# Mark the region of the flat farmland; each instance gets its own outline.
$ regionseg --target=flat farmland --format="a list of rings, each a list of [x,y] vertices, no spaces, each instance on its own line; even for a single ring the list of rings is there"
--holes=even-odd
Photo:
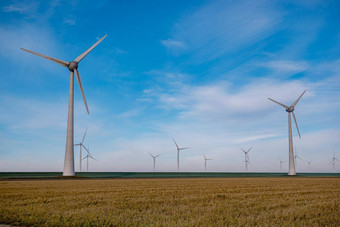
[[[159,226],[252,226],[256,225],[265,226],[340,226],[340,178],[309,178],[279,177],[277,178],[209,178],[133,179],[93,179],[71,180],[32,180],[0,181],[0,223],[5,224],[31,226]]]

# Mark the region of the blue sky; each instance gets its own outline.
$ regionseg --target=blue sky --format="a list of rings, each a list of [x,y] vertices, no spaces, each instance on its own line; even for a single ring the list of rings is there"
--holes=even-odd
[[[90,112],[86,114],[79,88],[75,84],[75,143],[80,140],[87,127],[88,131],[85,143],[97,161],[90,162],[90,171],[152,171],[152,159],[147,153],[162,154],[157,160],[156,167],[158,171],[176,171],[176,148],[171,138],[175,138],[179,146],[191,146],[181,153],[181,171],[204,171],[203,151],[212,160],[208,164],[208,171],[244,171],[244,156],[239,149],[253,146],[250,156],[250,171],[280,171],[279,158],[286,161],[284,171],[288,169],[288,143],[287,114],[283,108],[269,101],[268,96],[289,106],[306,89],[306,93],[297,106],[295,112],[302,138],[298,139],[296,128],[293,128],[294,144],[300,157],[313,162],[310,170],[305,162],[298,162],[298,171],[313,171],[328,172],[332,170],[330,162],[334,151],[340,158],[340,122],[339,118],[340,102],[340,5],[339,1],[145,1],[87,1],[0,1],[0,171],[62,171],[64,158],[69,80],[69,71],[59,65],[20,50],[21,47],[67,61],[73,60],[104,35],[109,35],[80,64],[79,69]],[[79,152],[76,147],[75,152],[76,170],[78,170]],[[336,169],[340,172],[340,162]]]

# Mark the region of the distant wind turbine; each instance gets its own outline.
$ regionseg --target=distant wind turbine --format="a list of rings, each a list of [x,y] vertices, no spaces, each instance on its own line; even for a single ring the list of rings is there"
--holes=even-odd
[[[104,39],[108,35],[105,35],[87,50],[76,58],[74,61],[68,62],[50,57],[22,48],[21,49],[32,54],[39,56],[52,61],[62,66],[67,68],[70,72],[70,76],[69,99],[68,110],[67,133],[66,144],[64,164],[63,176],[75,176],[74,165],[74,74],[75,74],[81,91],[87,112],[89,115],[89,110],[87,104],[81,81],[80,75],[78,71],[78,65],[82,59]]]
[[[284,162],[285,164],[285,161],[280,159],[279,158],[280,162],[280,170],[282,170],[282,166]]]
[[[251,146],[246,152],[244,149],[240,148],[244,153],[245,155],[245,168],[247,172],[248,170],[249,157],[248,154],[252,148]]]
[[[73,145],[75,146],[79,146],[80,148],[80,152],[79,167],[80,167],[79,171],[81,172],[82,164],[82,149],[83,147],[86,151],[87,149],[84,145],[83,143],[87,132],[87,128],[86,130],[83,137],[81,142],[78,144]]]
[[[298,156],[296,146],[295,148],[296,152],[294,158],[295,164],[295,168],[297,171],[297,159],[301,159],[299,160],[304,161],[301,157]]]
[[[307,161],[309,169],[310,170],[311,169],[311,165],[312,161]]]
[[[300,139],[302,139],[301,138],[295,115],[294,113],[294,109],[296,105],[299,101],[306,91],[307,90],[305,90],[294,103],[290,106],[289,107],[270,98],[267,98],[270,100],[280,105],[285,108],[288,113],[288,120],[289,138],[289,171],[288,175],[296,175],[296,172],[294,162],[293,142],[292,135],[291,118],[291,114],[293,115],[295,123]]]
[[[213,160],[211,159],[206,158],[205,154],[203,153],[205,164],[205,171],[207,171],[207,161],[209,160]]]
[[[331,163],[333,167],[333,171],[335,174],[335,168],[336,162],[338,162],[340,161],[336,158],[335,153],[335,151],[331,162]]]
[[[177,170],[179,171],[180,170],[179,159],[179,154],[180,150],[188,149],[189,147],[180,148],[177,144],[175,140],[172,138],[177,148]]]
[[[87,150],[86,148],[87,152],[87,155],[83,158],[84,159],[82,160],[87,159],[87,171],[88,173],[89,162],[89,158],[90,158],[96,161],[96,159],[94,159],[92,155],[91,155],[89,150],[90,150],[89,146]]]
[[[151,155],[153,159],[153,170],[155,171],[156,158],[162,154],[157,154],[159,155],[155,156],[150,153],[149,152],[150,157]]]

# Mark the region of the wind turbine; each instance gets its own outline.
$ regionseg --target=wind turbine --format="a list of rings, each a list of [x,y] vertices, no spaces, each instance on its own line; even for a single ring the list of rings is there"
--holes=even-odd
[[[87,50],[76,58],[74,61],[68,62],[54,58],[43,55],[29,50],[22,48],[21,49],[32,54],[45,58],[54,62],[62,66],[67,68],[70,72],[70,76],[69,99],[68,110],[67,131],[66,144],[64,164],[63,176],[75,176],[74,165],[74,73],[77,80],[81,91],[87,112],[89,115],[89,111],[86,100],[81,81],[80,75],[78,71],[78,65],[82,59],[104,39],[108,35],[105,35]]]
[[[244,153],[245,155],[245,168],[247,172],[248,170],[249,157],[248,154],[252,148],[251,146],[246,152],[244,149],[240,148]]]
[[[292,136],[291,117],[291,113],[292,113],[299,136],[301,140],[301,138],[295,115],[294,113],[294,109],[296,105],[299,101],[306,91],[307,90],[305,90],[294,103],[290,106],[289,107],[270,98],[267,98],[270,100],[280,105],[285,108],[288,113],[288,122],[289,140],[289,171],[288,175],[296,175],[296,172],[294,162],[293,142]]]
[[[310,170],[311,169],[311,165],[312,161],[307,161],[309,169]]]
[[[78,144],[73,145],[75,146],[79,146],[80,148],[80,160],[79,158],[80,163],[79,165],[80,169],[79,169],[81,173],[82,161],[82,148],[83,148],[87,151],[88,151],[86,147],[85,147],[83,143],[87,132],[87,128],[86,130],[83,137],[81,142]]]
[[[205,171],[207,171],[207,161],[209,160],[213,160],[211,159],[206,158],[205,154],[203,153],[204,158],[205,162]]]
[[[173,138],[172,138],[177,148],[177,168],[178,172],[180,168],[179,165],[179,154],[180,150],[188,149],[189,147],[180,148],[177,144]]]
[[[155,168],[156,158],[162,154],[157,154],[159,155],[155,156],[150,153],[149,152],[150,157],[151,155],[153,159],[153,169],[155,172]]]
[[[89,151],[89,149],[89,148],[85,150],[87,150],[87,154],[83,159],[83,161],[86,157],[87,161],[87,173],[88,171],[89,160],[87,159],[91,158],[96,161],[97,160],[93,158]]]
[[[280,162],[280,170],[282,170],[282,164],[286,162],[285,161],[280,159],[279,158]]]
[[[331,162],[331,163],[333,167],[333,171],[335,174],[335,166],[337,160],[339,163],[339,161],[335,156],[335,151]]]
[[[294,158],[296,171],[297,169],[297,159],[301,159],[299,160],[304,161],[301,157],[298,156],[296,146],[295,148],[296,152]]]

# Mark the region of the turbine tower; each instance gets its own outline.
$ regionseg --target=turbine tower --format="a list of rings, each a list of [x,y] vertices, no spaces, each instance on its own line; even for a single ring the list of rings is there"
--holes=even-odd
[[[87,132],[87,128],[86,130],[83,137],[81,142],[78,144],[73,145],[75,146],[79,146],[80,148],[80,156],[79,163],[80,161],[79,166],[79,172],[81,172],[82,162],[82,148],[83,148],[87,151],[88,151],[86,147],[85,147],[83,143]]]
[[[177,144],[173,138],[172,138],[177,148],[177,170],[179,171],[180,170],[179,163],[179,154],[180,150],[188,149],[189,147],[180,148]]]
[[[150,157],[151,155],[153,159],[153,170],[155,171],[156,158],[162,154],[157,154],[159,155],[155,156],[150,153],[149,152]]]
[[[91,155],[89,151],[91,149],[87,148],[89,149],[85,149],[87,150],[87,154],[83,159],[83,161],[86,157],[87,161],[87,171],[88,173],[89,159],[90,158],[96,161],[96,159],[94,159],[92,155]]]
[[[248,173],[248,168],[249,158],[248,154],[252,148],[251,146],[246,152],[244,149],[240,148],[244,153],[245,155],[245,168]]]
[[[293,115],[295,123],[300,139],[302,139],[301,138],[295,115],[294,113],[294,109],[296,105],[299,101],[306,91],[307,90],[305,90],[294,103],[290,106],[289,107],[270,98],[267,98],[270,100],[280,105],[285,108],[288,113],[288,123],[289,141],[289,171],[288,175],[296,175],[296,172],[294,162],[293,142],[292,135],[291,116],[291,114]]]
[[[205,154],[203,153],[205,164],[205,171],[207,171],[207,161],[209,160],[213,160],[211,159],[206,158]]]
[[[32,54],[45,58],[54,62],[60,65],[69,69],[70,73],[69,101],[68,108],[67,132],[64,164],[63,176],[75,176],[74,165],[74,73],[75,75],[81,91],[87,112],[89,115],[89,110],[87,104],[81,81],[80,75],[78,71],[78,65],[82,59],[104,39],[108,35],[105,35],[86,51],[77,57],[74,61],[68,62],[50,57],[41,54],[22,48],[21,49]]]

